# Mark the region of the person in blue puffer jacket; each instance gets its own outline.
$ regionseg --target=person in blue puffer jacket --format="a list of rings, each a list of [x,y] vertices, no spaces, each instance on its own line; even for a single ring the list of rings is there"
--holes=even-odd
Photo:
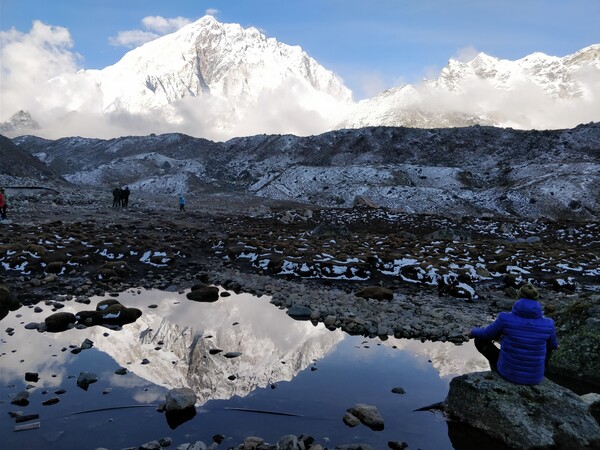
[[[543,316],[542,305],[538,302],[539,294],[533,285],[527,283],[518,290],[520,298],[515,303],[510,313],[502,312],[493,323],[485,327],[475,328],[470,331],[469,336],[475,339],[475,346],[489,361],[491,369],[510,382],[525,385],[534,385],[539,383],[543,380],[545,368],[548,363],[552,350],[558,348],[558,343],[553,319]],[[492,341],[500,339],[500,350]]]

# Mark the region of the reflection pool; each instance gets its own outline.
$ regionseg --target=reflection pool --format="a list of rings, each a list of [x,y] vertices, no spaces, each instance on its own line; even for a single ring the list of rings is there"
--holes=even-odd
[[[190,302],[183,293],[136,289],[122,293],[114,298],[127,307],[140,308],[142,317],[118,330],[98,326],[55,333],[26,329],[30,322],[41,322],[53,312],[53,306],[23,307],[3,319],[0,326],[0,438],[3,448],[54,449],[135,448],[148,441],[170,437],[175,445],[202,440],[208,445],[216,433],[225,437],[219,448],[236,447],[246,436],[259,436],[274,444],[285,434],[309,434],[324,447],[364,442],[377,449],[386,449],[389,441],[406,442],[410,448],[451,449],[456,446],[449,437],[448,426],[441,413],[413,411],[444,400],[451,377],[472,371],[487,370],[487,364],[470,343],[461,345],[394,339],[371,339],[328,330],[321,324],[294,320],[264,297],[233,293],[212,303]],[[156,411],[169,388],[190,387],[198,397],[195,417],[180,424],[168,423],[164,414]],[[374,431],[363,425],[351,428],[344,424],[341,417],[356,403],[375,405],[386,422],[384,431]],[[98,302],[108,297],[94,297],[89,305],[66,301],[58,312],[75,312],[94,310]],[[97,381],[84,390],[76,384],[81,372],[95,373]],[[25,415],[36,414],[40,417],[17,424],[9,413],[20,411]],[[14,396],[25,390],[29,393],[27,406],[10,404]],[[37,372],[39,381],[25,381],[26,372]],[[86,339],[93,342],[93,347],[79,350]],[[128,369],[124,376],[114,373],[119,367]],[[32,429],[13,431],[21,425],[30,425]],[[402,387],[404,394],[392,393],[392,388]]]

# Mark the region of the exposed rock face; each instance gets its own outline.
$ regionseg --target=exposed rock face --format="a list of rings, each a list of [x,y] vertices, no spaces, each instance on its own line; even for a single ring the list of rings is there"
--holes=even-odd
[[[596,384],[600,384],[600,342],[600,295],[594,294],[587,294],[580,297],[578,301],[557,312],[554,316],[558,333],[560,347],[552,355],[550,372],[556,374],[579,379]]]
[[[600,427],[588,410],[584,401],[571,391],[545,379],[539,385],[531,386],[516,385],[505,380],[493,372],[479,372],[456,377],[451,381],[448,395],[444,403],[444,410],[455,418],[476,428],[501,441],[509,447],[515,449],[569,449],[600,448]]]

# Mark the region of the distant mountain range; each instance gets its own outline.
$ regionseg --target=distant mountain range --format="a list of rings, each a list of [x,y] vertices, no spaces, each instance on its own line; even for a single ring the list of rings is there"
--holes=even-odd
[[[175,197],[183,193],[191,199],[214,193],[252,196],[326,207],[351,207],[356,204],[376,205],[413,213],[427,213],[457,216],[491,216],[599,220],[600,210],[600,122],[563,130],[517,130],[478,126],[444,129],[421,129],[398,127],[374,127],[333,131],[316,136],[268,135],[235,138],[225,142],[215,142],[179,134],[152,135],[143,137],[128,137],[106,140],[75,137],[52,140],[31,136],[0,140],[0,154],[17,153],[22,154],[20,169],[15,175],[3,174],[4,165],[0,165],[0,186],[42,185],[53,186],[48,178],[42,178],[30,162],[31,155],[36,156],[54,176],[57,183],[69,182],[82,188],[95,187],[111,191],[115,185],[129,185],[133,193],[144,191]]]
[[[429,128],[466,126],[475,124],[530,129],[567,128],[600,119],[600,43],[563,58],[536,53],[516,61],[501,60],[481,53],[469,62],[450,60],[437,79],[390,89],[370,99],[355,103],[351,93],[333,73],[321,66],[298,46],[290,46],[266,37],[255,28],[245,29],[236,24],[222,24],[209,15],[172,33],[145,44],[129,52],[118,63],[100,70],[86,70],[59,76],[48,81],[47,91],[52,95],[52,114],[37,118],[36,111],[30,111],[30,120],[23,120],[24,111],[0,126],[0,132],[9,136],[31,133],[51,137],[73,135],[112,137],[130,134],[146,134],[176,131],[217,140],[262,133],[316,134],[334,129],[384,125]]]

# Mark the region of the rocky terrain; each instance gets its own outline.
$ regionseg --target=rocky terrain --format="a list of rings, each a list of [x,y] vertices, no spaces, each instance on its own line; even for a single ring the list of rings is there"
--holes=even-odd
[[[600,383],[599,327],[600,227],[598,220],[598,174],[600,135],[598,124],[588,124],[572,130],[528,132],[479,127],[451,130],[418,130],[383,128],[341,131],[308,138],[289,136],[258,136],[219,143],[178,135],[132,137],[109,140],[70,138],[52,142],[31,136],[0,140],[0,153],[11,165],[1,168],[0,181],[8,196],[8,220],[0,222],[0,319],[11,310],[43,302],[60,310],[60,300],[88,304],[90,297],[140,287],[179,290],[215,285],[234,291],[270,296],[273,304],[287,310],[289,315],[357,335],[464,342],[470,328],[490,322],[498,312],[510,309],[519,286],[528,280],[539,288],[546,314],[556,319],[561,348],[554,354],[549,373],[594,386]],[[126,184],[132,188],[128,208],[112,207],[112,188]],[[186,194],[186,212],[179,212],[176,195]]]
[[[108,193],[100,191],[14,192],[11,198],[11,222],[0,227],[0,249],[1,279],[16,304],[51,300],[58,292],[77,298],[139,286],[165,288],[170,286],[189,287],[200,281],[254,293],[271,295],[273,304],[307,309],[308,318],[351,333],[463,342],[470,328],[488,322],[496,312],[510,308],[519,284],[532,280],[543,291],[543,302],[549,314],[555,314],[585,297],[588,310],[597,302],[598,290],[600,233],[598,222],[518,221],[466,218],[457,221],[434,215],[410,215],[383,209],[358,208],[333,210],[309,209],[276,202],[253,204],[251,198],[209,196],[188,205],[188,212],[179,212],[176,205],[159,196],[133,196],[129,209],[113,208]],[[361,293],[367,286],[373,290]]]
[[[43,302],[51,306],[57,299],[87,303],[91,296],[120,292],[130,288],[183,289],[218,284],[232,290],[272,296],[272,304],[286,308],[291,316],[323,323],[329,328],[366,336],[395,337],[464,342],[471,327],[489,322],[500,311],[510,309],[519,285],[530,280],[539,287],[546,313],[556,318],[561,348],[554,356],[552,371],[580,382],[598,383],[598,329],[597,325],[600,230],[597,222],[468,218],[454,219],[436,215],[410,214],[389,209],[363,207],[340,209],[324,209],[286,202],[222,194],[208,194],[188,202],[187,212],[179,212],[174,198],[137,192],[132,195],[129,208],[113,208],[109,190],[64,188],[60,190],[9,189],[10,217],[0,225],[0,317],[21,306]],[[253,448],[250,440],[239,448]]]
[[[477,126],[464,128],[429,130],[379,127],[356,130],[343,130],[307,137],[284,135],[262,135],[217,142],[176,134],[125,137],[107,140],[72,137],[52,141],[30,136],[0,140],[2,151],[22,155],[20,175],[0,176],[0,183],[6,186],[40,185],[51,187],[52,179],[58,188],[68,182],[86,189],[127,185],[136,192],[201,198],[214,192],[314,205],[325,208],[348,208],[361,203],[396,209],[405,213],[439,214],[458,218],[466,216],[542,218],[566,220],[598,220],[600,213],[600,124],[593,123],[566,130],[540,131],[524,131]],[[54,178],[33,173],[34,166],[24,159],[27,154],[36,156],[54,174]]]

